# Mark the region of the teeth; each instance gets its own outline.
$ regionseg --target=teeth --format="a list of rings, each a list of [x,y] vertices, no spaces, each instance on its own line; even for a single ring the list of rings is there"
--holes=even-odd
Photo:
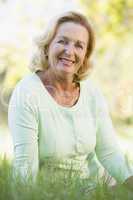
[[[59,58],[62,60],[69,62],[74,63],[74,61],[64,58]]]

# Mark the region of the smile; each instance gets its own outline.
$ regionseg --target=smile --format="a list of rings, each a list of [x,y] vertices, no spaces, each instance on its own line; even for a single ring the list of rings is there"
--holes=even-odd
[[[59,59],[62,63],[66,65],[70,65],[76,62],[67,58],[59,58]]]

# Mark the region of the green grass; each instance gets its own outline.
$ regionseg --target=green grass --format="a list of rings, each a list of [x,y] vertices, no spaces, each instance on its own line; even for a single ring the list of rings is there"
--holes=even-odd
[[[88,181],[82,180],[79,178],[78,174],[74,174],[70,171],[66,173],[58,170],[54,168],[51,168],[47,165],[39,171],[37,179],[33,182],[30,178],[26,181],[21,179],[18,175],[16,178],[13,178],[12,173],[12,169],[11,164],[5,159],[1,159],[0,164],[0,200],[37,200],[128,200],[133,199],[133,193],[129,192],[127,189],[120,185],[119,185],[114,189],[110,188],[107,183],[107,179],[103,179],[103,181],[97,182],[96,188],[92,190],[89,190]]]

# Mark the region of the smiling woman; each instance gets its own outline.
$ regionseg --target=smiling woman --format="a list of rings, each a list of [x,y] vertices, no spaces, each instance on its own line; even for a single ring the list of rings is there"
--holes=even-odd
[[[79,13],[73,12],[67,12],[57,18],[49,30],[36,41],[38,48],[38,54],[33,58],[31,67],[34,72],[22,79],[17,85],[10,100],[8,116],[9,122],[9,127],[12,134],[14,146],[14,171],[20,173],[25,178],[31,175],[35,179],[39,170],[46,160],[50,159],[57,160],[53,164],[60,170],[70,170],[73,164],[73,170],[79,173],[81,178],[88,179],[88,186],[95,187],[97,177],[101,177],[101,166],[106,169],[111,176],[115,178],[118,182],[122,183],[126,180],[133,174],[133,170],[128,164],[124,156],[119,149],[115,133],[109,114],[107,104],[101,92],[89,79],[90,59],[94,45],[94,34],[92,29],[86,18]]]
[[[90,57],[92,53],[94,47],[95,39],[93,30],[91,26],[88,22],[86,18],[78,13],[76,13],[70,12],[70,15],[64,14],[55,18],[54,19],[49,25],[46,31],[39,37],[35,39],[35,41],[38,51],[33,54],[33,56],[31,60],[30,66],[29,66],[32,71],[43,70],[47,69],[49,65],[47,52],[48,54],[48,48],[51,43],[52,42],[58,39],[58,43],[61,45],[66,45],[66,48],[67,47],[73,44],[72,42],[76,42],[75,44],[78,50],[83,48],[83,53],[85,50],[87,44],[87,46],[86,53],[83,64],[78,71],[74,76],[74,78],[80,81],[81,80],[88,76],[89,70],[91,69],[92,65],[90,61]],[[68,38],[67,33],[65,33],[65,29],[70,29],[68,30],[69,32],[71,28],[70,25],[75,27],[77,29],[73,29],[71,30],[71,34]],[[76,57],[77,60],[73,60],[74,62],[78,62],[78,57]],[[64,21],[66,25],[64,28],[64,23]],[[81,37],[78,35],[82,33]],[[86,35],[86,30],[88,34]],[[75,40],[77,37],[77,41]],[[64,32],[62,32],[63,30],[64,29]]]
[[[53,70],[61,72],[67,72],[63,75],[65,76],[69,76],[71,79],[72,82],[73,78],[73,74],[77,73],[79,69],[83,64],[86,52],[88,41],[88,31],[82,25],[71,22],[68,22],[61,24],[54,38],[50,44],[49,47],[48,54],[49,64],[52,68]]]

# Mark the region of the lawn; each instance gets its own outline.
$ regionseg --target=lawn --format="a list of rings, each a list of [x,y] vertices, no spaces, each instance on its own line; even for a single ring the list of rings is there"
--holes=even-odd
[[[55,168],[51,168],[47,165],[39,171],[37,178],[34,182],[29,178],[26,182],[25,178],[23,181],[19,176],[15,177],[13,176],[12,169],[10,163],[5,159],[1,159],[0,164],[0,200],[37,200],[128,200],[133,199],[133,193],[129,191],[122,185],[118,185],[115,189],[108,186],[109,180],[103,178],[103,180],[97,182],[95,189],[89,189],[88,185],[88,181],[81,180],[77,174],[72,174],[70,170],[68,173],[60,173]]]

